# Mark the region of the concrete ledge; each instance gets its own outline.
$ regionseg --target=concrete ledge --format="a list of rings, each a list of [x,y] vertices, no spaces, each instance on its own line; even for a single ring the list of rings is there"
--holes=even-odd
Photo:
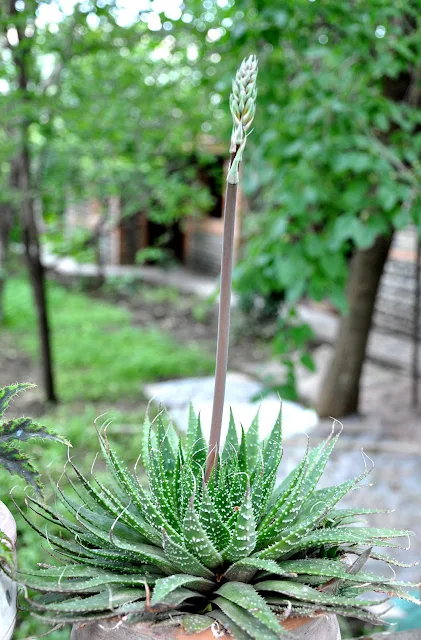
[[[153,266],[105,265],[101,272],[96,264],[82,264],[70,257],[59,257],[44,250],[42,260],[44,267],[55,274],[64,281],[69,281],[79,278],[88,280],[97,278],[101,273],[106,279],[121,278],[131,278],[138,281],[157,286],[171,286],[183,293],[195,295],[203,299],[207,299],[215,293],[218,283],[218,278],[195,273],[181,266],[177,266],[166,269]]]
[[[368,636],[361,636],[356,640],[421,640],[421,628],[416,630],[407,631],[399,632],[389,632],[376,634]]]

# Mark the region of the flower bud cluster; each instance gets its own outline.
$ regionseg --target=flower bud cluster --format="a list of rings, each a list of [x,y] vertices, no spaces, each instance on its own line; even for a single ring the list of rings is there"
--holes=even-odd
[[[257,81],[258,64],[256,56],[252,55],[244,59],[237,73],[232,86],[232,93],[230,97],[230,107],[233,118],[233,130],[231,140],[230,153],[235,153],[242,144],[251,126],[255,113],[255,107],[257,92],[256,79]]]

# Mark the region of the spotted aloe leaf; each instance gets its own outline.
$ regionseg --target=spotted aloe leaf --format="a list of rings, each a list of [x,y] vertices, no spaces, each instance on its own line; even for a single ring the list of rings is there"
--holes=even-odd
[[[350,566],[339,560],[333,560],[317,558],[306,559],[281,561],[278,565],[280,569],[284,574],[293,573],[300,575],[308,575],[321,576],[326,583],[328,579],[335,578],[341,578],[342,580],[349,581],[356,583],[385,584],[385,578],[376,574],[359,570],[355,574],[350,572]],[[404,586],[404,583],[400,583],[395,581],[389,581],[389,585]],[[415,587],[419,585],[411,585]]]
[[[332,509],[329,513],[329,520],[335,522],[339,522],[343,523],[344,520],[353,520],[359,516],[372,515],[382,514],[387,513],[391,513],[391,510],[385,509],[378,509],[356,508],[350,508],[346,509]]]
[[[249,481],[249,477],[240,464],[240,456],[238,460],[232,461],[232,468],[228,480],[228,489],[229,501],[231,510],[236,509],[242,502]]]
[[[128,602],[132,602],[136,600],[143,599],[145,594],[144,589],[136,589],[121,587],[122,588],[105,589],[99,593],[82,599],[78,597],[68,599],[53,603],[36,603],[36,607],[44,610],[53,609],[54,611],[66,613],[79,613],[109,610],[113,610],[120,604]]]
[[[324,529],[318,530],[304,537],[297,536],[294,541],[290,540],[277,543],[258,553],[258,556],[267,559],[277,559],[287,553],[296,552],[316,547],[325,546],[333,546],[342,544],[355,545],[362,544],[384,546],[399,547],[399,545],[389,541],[392,537],[408,537],[412,532],[386,529],[366,528],[360,528],[356,527],[348,528],[343,527],[334,530]]]
[[[249,476],[248,452],[247,441],[246,434],[243,427],[241,427],[241,439],[240,444],[238,448],[238,456],[237,456],[239,472],[243,473],[245,476]]]
[[[419,564],[418,560],[411,563],[405,563],[391,556],[377,552],[372,550],[370,554],[370,559],[378,560],[387,564],[403,568],[411,568]],[[356,546],[352,548],[352,553],[362,554],[366,551]],[[343,543],[344,545],[347,543]]]
[[[231,407],[230,410],[229,424],[222,455],[222,460],[224,461],[228,460],[232,456],[236,456],[239,447],[237,431],[233,414]]]
[[[355,487],[360,481],[366,477],[371,470],[370,468],[366,468],[362,474],[336,487],[330,487],[326,492],[324,501],[320,501],[312,505],[311,509],[304,509],[294,526],[290,528],[291,522],[291,518],[286,516],[285,521],[281,520],[284,524],[287,534],[278,542],[276,542],[281,527],[278,520],[276,527],[271,527],[265,532],[264,537],[269,549],[272,548],[274,552],[278,552],[282,549],[286,553],[290,549],[294,549],[297,541],[305,536],[314,529],[323,517],[337,504],[339,500]]]
[[[148,412],[147,412],[145,416],[142,428],[141,435],[141,447],[140,456],[144,466],[146,470],[149,463],[149,442],[151,427],[151,423]]]
[[[181,468],[179,503],[179,509],[180,521],[183,521],[191,496],[197,492],[197,480],[191,466],[191,462],[185,462]]]
[[[197,576],[207,578],[213,578],[213,573],[208,569],[190,552],[181,544],[179,544],[170,537],[164,529],[163,534],[163,547],[166,556],[173,565],[181,572],[188,572]]]
[[[172,529],[180,532],[181,524],[178,512],[177,512],[174,493],[172,489],[172,483],[167,477],[165,471],[162,453],[159,449],[155,450],[153,448],[150,452],[148,472],[148,480],[156,499],[159,503],[161,511],[167,523],[169,523]]]
[[[223,561],[222,555],[219,553],[208,536],[200,521],[200,519],[195,509],[194,502],[194,496],[192,496],[184,518],[183,526],[184,538],[187,548],[207,567],[212,569],[222,565]]]
[[[85,594],[96,593],[106,590],[108,585],[119,585],[127,587],[134,587],[138,588],[143,587],[145,583],[154,583],[153,577],[144,575],[133,576],[106,572],[102,573],[97,569],[92,568],[91,577],[84,579],[78,579],[66,577],[65,566],[61,575],[52,577],[42,575],[32,576],[19,571],[18,577],[24,579],[26,587],[42,592],[52,593],[55,592],[71,594]],[[143,591],[143,596],[145,595],[145,591]]]
[[[188,455],[187,459],[190,464],[196,480],[199,487],[203,477],[203,467],[205,466],[207,457],[207,445],[204,438],[201,425],[200,414],[197,418],[197,422],[195,438],[190,449],[188,451]]]
[[[259,410],[256,414],[247,432],[246,442],[247,452],[247,463],[249,471],[252,472],[256,465],[259,453]]]
[[[253,557],[244,558],[234,563],[225,571],[224,576],[227,580],[232,580],[242,582],[249,582],[251,578],[255,575],[257,571],[264,571],[270,574],[291,577],[295,577],[295,574],[285,569],[279,564],[272,560],[264,560],[260,558],[251,556]]]
[[[234,622],[235,621],[220,610],[216,609],[208,614],[221,625],[231,636],[237,640],[249,640],[253,637],[240,626]]]
[[[231,538],[231,533],[229,529],[225,524],[214,504],[209,493],[206,483],[202,490],[202,498],[199,515],[201,523],[207,534],[213,543],[218,552],[220,552],[227,547]]]
[[[296,509],[297,499],[302,489],[308,467],[308,446],[305,455],[302,461],[297,467],[292,476],[290,481],[276,503],[260,523],[258,540],[259,544],[264,542],[277,534],[282,527],[282,523],[290,516],[292,511]]]
[[[282,408],[281,408],[274,426],[264,445],[263,455],[264,469],[265,475],[269,476],[273,471],[278,469],[282,456]]]
[[[81,484],[88,494],[97,504],[101,509],[124,522],[152,541],[156,538],[156,532],[148,524],[159,528],[168,524],[151,502],[148,495],[139,487],[134,486],[133,478],[129,477],[128,470],[119,461],[117,457],[99,435],[99,440],[105,460],[114,478],[128,494],[130,500],[143,511],[140,517],[130,511],[116,498],[114,493],[110,491],[96,480],[97,488],[93,483],[88,481],[71,460],[69,461]]]
[[[246,610],[276,634],[282,634],[282,629],[279,622],[264,600],[251,585],[238,582],[228,582],[223,585],[216,593],[221,596]]]
[[[418,606],[421,606],[421,602],[420,598],[414,597],[411,593],[405,590],[411,587],[419,589],[420,583],[414,584],[405,583],[401,585],[392,581],[390,582],[377,583],[370,587],[374,592],[378,592],[384,594],[386,594],[390,597],[397,597],[401,599],[409,602]]]
[[[182,621],[183,627],[187,634],[195,634],[200,633],[208,629],[214,624],[214,620],[212,620],[209,616],[205,615],[195,614],[187,614],[183,616]]]
[[[233,514],[233,507],[230,495],[231,476],[230,472],[233,465],[237,472],[237,462],[235,458],[231,458],[231,463],[221,467],[218,474],[217,485],[213,494],[213,502],[221,518],[226,523],[227,527]]]
[[[307,585],[285,580],[266,580],[255,584],[256,591],[269,592],[277,592],[288,598],[292,597],[296,599],[317,604],[319,603],[327,605],[350,606],[374,606],[378,604],[379,600],[365,600],[343,596],[338,596],[324,593]]]
[[[212,591],[213,583],[206,579],[190,575],[178,574],[158,579],[155,583],[151,605],[155,606],[164,601],[171,592],[182,587],[187,586],[195,591],[207,593],[206,592]]]
[[[190,450],[192,449],[198,437],[198,418],[195,412],[192,404],[190,402],[189,411],[188,421],[187,436],[187,449]]]
[[[170,422],[167,426],[164,422],[162,414],[157,417],[156,424],[156,431],[157,449],[161,452],[162,467],[169,485],[169,489],[173,490],[174,463],[176,456],[173,447],[174,438],[177,441],[174,429]]]
[[[312,452],[310,459],[308,471],[306,475],[305,492],[306,496],[309,496],[317,485],[323,473],[327,463],[342,431],[341,428],[336,435],[333,431],[324,443],[323,443]]]
[[[265,640],[277,640],[282,633],[282,629],[278,632],[273,632],[263,623],[254,616],[246,609],[236,604],[230,600],[221,596],[216,598],[215,603],[230,620],[251,638],[258,640],[265,638]]]
[[[224,559],[231,562],[235,562],[242,558],[248,557],[254,550],[256,543],[256,527],[253,510],[250,488],[247,489],[243,502],[237,514],[235,526],[230,543],[223,552]]]

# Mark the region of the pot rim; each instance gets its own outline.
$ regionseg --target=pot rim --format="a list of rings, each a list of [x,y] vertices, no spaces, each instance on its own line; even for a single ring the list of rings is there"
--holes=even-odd
[[[325,617],[336,615],[332,613],[327,613],[323,611],[311,617],[308,616],[304,617],[290,617],[281,622],[281,626],[288,630],[293,630],[298,629],[319,619]],[[206,638],[210,628],[202,632],[195,634],[187,634],[181,624],[178,627],[174,627],[174,636],[175,640],[183,640],[189,638],[193,639],[196,638]],[[115,623],[123,619],[115,617],[107,620],[108,623]],[[75,629],[81,628],[87,624],[85,623],[73,625]],[[232,638],[227,631],[222,638]],[[143,625],[147,626],[149,623],[137,623]],[[90,624],[97,624],[96,622]]]
[[[336,614],[324,612],[316,612],[315,616],[298,617],[300,616],[295,617],[293,616],[289,617],[280,624],[286,629],[289,630],[300,628],[300,627],[315,621],[321,618]]]

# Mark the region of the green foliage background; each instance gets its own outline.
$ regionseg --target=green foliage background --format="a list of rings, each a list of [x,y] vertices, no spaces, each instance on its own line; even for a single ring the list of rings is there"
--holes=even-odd
[[[308,331],[290,329],[296,302],[305,295],[316,300],[329,298],[341,312],[347,312],[345,285],[351,251],[369,248],[378,234],[390,234],[412,222],[420,226],[420,81],[420,0],[333,3],[329,0],[286,0],[280,4],[264,0],[197,0],[160,8],[152,2],[124,24],[119,8],[112,2],[76,2],[73,13],[64,13],[56,28],[40,25],[29,39],[31,90],[24,103],[16,90],[16,71],[6,47],[0,63],[0,76],[11,85],[3,97],[5,108],[1,131],[1,199],[14,197],[9,184],[10,159],[20,140],[15,125],[23,116],[29,118],[33,164],[33,188],[40,200],[47,220],[60,231],[66,198],[95,198],[103,204],[110,195],[122,195],[123,211],[128,214],[141,210],[157,223],[169,224],[185,216],[200,215],[212,207],[213,195],[201,179],[201,167],[225,151],[231,127],[227,103],[232,75],[242,57],[255,52],[260,60],[258,107],[253,135],[245,157],[244,183],[249,211],[244,221],[246,243],[243,258],[237,269],[236,287],[244,299],[284,300],[283,317],[275,347],[288,360],[288,353],[306,342]],[[29,0],[14,20],[29,27],[44,3]],[[160,12],[158,26],[150,20],[153,10]],[[11,24],[4,12],[0,16],[4,29]]]
[[[345,310],[344,285],[350,248],[369,249],[377,236],[405,226],[412,220],[419,225],[419,160],[420,143],[419,79],[416,69],[420,54],[419,27],[420,2],[401,2],[393,6],[381,0],[372,2],[334,3],[321,1],[312,2],[283,2],[281,8],[255,2],[237,23],[238,41],[243,49],[252,47],[250,40],[260,49],[259,106],[256,123],[255,153],[246,165],[248,191],[259,214],[249,219],[249,239],[247,257],[239,271],[239,286],[266,295],[274,291],[285,291],[288,302],[293,303],[305,294],[316,300],[329,297],[340,310]]]

